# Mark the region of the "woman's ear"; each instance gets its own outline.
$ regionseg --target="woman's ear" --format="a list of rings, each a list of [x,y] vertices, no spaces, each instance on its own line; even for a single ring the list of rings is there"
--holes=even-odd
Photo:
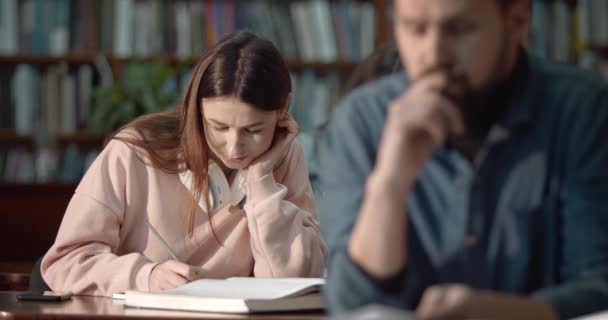
[[[280,110],[279,118],[283,118],[287,113],[289,109],[289,107],[291,103],[292,97],[292,93],[290,92],[287,97],[285,101],[285,103]]]

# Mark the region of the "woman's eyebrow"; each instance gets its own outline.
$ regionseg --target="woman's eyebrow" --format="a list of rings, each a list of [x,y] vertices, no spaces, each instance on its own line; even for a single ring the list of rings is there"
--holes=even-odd
[[[245,124],[247,125],[242,126],[243,128],[250,127],[254,127],[263,125],[265,123],[262,121],[257,121],[259,122],[254,122],[250,124]],[[213,123],[217,125],[223,126],[227,126],[226,124],[216,120],[212,119],[207,119],[208,121]]]

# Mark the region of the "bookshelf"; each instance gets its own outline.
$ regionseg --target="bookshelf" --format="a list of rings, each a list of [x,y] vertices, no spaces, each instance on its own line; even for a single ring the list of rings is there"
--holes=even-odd
[[[603,76],[608,77],[608,67],[603,67],[608,56],[608,22],[605,18],[608,13],[608,2],[604,0],[559,0],[555,1],[533,0],[533,13],[529,46],[532,52],[538,55],[557,62],[573,64],[588,68],[592,68],[600,72]]]
[[[198,57],[218,40],[232,31],[245,28],[250,29],[273,41],[282,52],[292,72],[295,90],[294,105],[322,105],[325,110],[292,110],[304,131],[314,132],[327,118],[328,110],[336,101],[350,73],[363,58],[389,39],[389,0],[294,0],[284,1],[262,0],[187,0],[178,2],[163,0],[110,0],[92,3],[84,0],[8,0],[0,3],[1,9],[15,18],[0,26],[0,33],[7,36],[7,41],[0,45],[0,75],[15,74],[18,66],[27,65],[32,69],[21,72],[32,82],[44,82],[46,77],[72,80],[79,86],[81,79],[73,75],[85,68],[93,71],[89,91],[108,84],[120,82],[128,65],[133,62],[158,63],[183,68],[192,67]],[[76,119],[72,116],[69,121],[77,121],[66,129],[54,122],[66,119],[42,119],[55,128],[43,129],[42,135],[48,134],[53,145],[62,147],[71,143],[80,146],[102,145],[104,133],[91,133],[91,124],[85,119]],[[0,147],[13,147],[21,145],[30,149],[38,148],[40,144],[35,137],[42,134],[32,132],[31,125],[3,124],[0,120]],[[53,102],[54,109],[40,102],[40,109],[49,111],[47,117],[61,117],[56,115],[74,113],[82,101],[69,101],[73,105],[69,111],[61,109],[69,104],[62,100]],[[185,73],[174,76],[179,83],[173,85],[175,92],[180,93],[189,74]],[[20,107],[12,104],[13,113],[7,117],[19,118]],[[7,99],[7,94],[0,91],[0,100]],[[88,105],[85,113],[89,114],[95,106]],[[62,90],[66,83],[55,84],[49,82]],[[299,96],[312,96],[313,100]],[[0,184],[4,180],[0,171]],[[31,119],[20,122],[32,123]]]

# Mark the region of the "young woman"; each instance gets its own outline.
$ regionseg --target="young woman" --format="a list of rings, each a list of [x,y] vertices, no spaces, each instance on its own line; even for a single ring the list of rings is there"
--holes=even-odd
[[[55,242],[44,257],[41,266],[43,278],[53,290],[90,295],[109,295],[131,289],[156,291],[169,289],[200,278],[224,278],[234,276],[279,277],[322,277],[326,247],[321,237],[314,201],[300,144],[295,138],[299,128],[287,112],[291,89],[290,75],[283,59],[271,43],[248,32],[238,32],[226,38],[199,61],[195,68],[182,104],[175,110],[144,116],[128,124],[116,133],[82,179],[67,209]]]

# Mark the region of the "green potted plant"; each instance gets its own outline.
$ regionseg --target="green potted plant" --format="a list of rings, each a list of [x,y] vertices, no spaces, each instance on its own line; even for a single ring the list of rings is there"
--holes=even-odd
[[[146,113],[157,112],[174,106],[180,98],[175,85],[168,85],[170,81],[175,81],[179,71],[180,67],[170,65],[166,63],[154,62],[133,61],[125,64],[120,80],[109,87],[96,88],[93,93],[93,110],[91,122],[93,130],[104,132],[111,132],[135,118]]]

